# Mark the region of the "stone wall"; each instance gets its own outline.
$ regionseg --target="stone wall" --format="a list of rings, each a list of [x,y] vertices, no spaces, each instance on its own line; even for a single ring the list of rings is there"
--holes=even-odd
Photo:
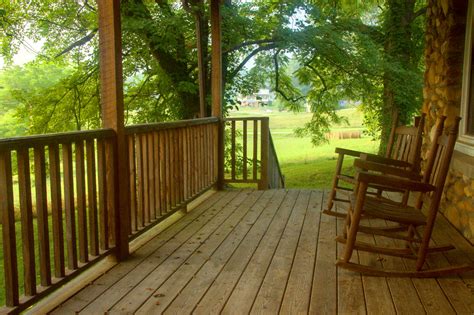
[[[423,147],[424,157],[429,145],[429,136],[438,116],[443,115],[448,116],[447,125],[451,124],[455,116],[460,115],[460,108],[462,84],[462,73],[466,22],[467,6],[468,0],[429,0],[426,14],[427,20],[427,25],[425,51],[426,68],[425,77],[423,112],[427,113],[427,120],[425,133],[427,138]],[[474,174],[466,170],[474,165],[474,158],[465,156],[461,153],[456,152],[454,159],[456,159],[456,167],[452,166],[446,183],[445,192],[441,206],[441,210],[452,224],[460,230],[464,236],[474,243]]]

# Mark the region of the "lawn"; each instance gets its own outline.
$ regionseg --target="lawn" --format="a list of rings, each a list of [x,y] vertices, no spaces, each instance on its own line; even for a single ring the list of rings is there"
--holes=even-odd
[[[358,139],[332,139],[327,143],[316,147],[312,145],[309,137],[297,137],[294,133],[294,128],[302,126],[311,119],[311,113],[297,113],[273,111],[251,108],[242,108],[238,111],[231,112],[232,117],[259,116],[266,116],[270,117],[270,127],[280,165],[286,180],[286,188],[329,188],[333,177],[337,156],[334,152],[336,147],[343,147],[355,150],[361,150],[367,152],[376,152],[378,147],[378,142],[366,136]],[[339,114],[348,118],[349,124],[334,126],[331,131],[347,130],[363,130],[362,120],[364,115],[356,108],[340,109]],[[351,167],[353,159],[346,157],[344,167],[348,172]]]

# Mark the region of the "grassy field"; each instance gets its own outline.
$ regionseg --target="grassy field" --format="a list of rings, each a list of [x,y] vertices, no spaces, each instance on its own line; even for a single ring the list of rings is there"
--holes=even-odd
[[[241,108],[239,111],[235,111],[230,114],[234,117],[251,116],[266,116],[270,117],[270,125],[271,131],[281,168],[286,180],[286,184],[288,188],[326,188],[330,187],[334,171],[337,156],[334,152],[336,147],[341,147],[368,152],[376,152],[378,147],[378,142],[373,140],[369,137],[363,137],[359,139],[340,139],[330,140],[330,142],[316,147],[312,145],[309,137],[298,137],[294,135],[294,128],[302,126],[311,119],[311,113],[296,113],[272,111],[256,109]],[[339,114],[348,118],[349,124],[347,125],[334,126],[331,131],[348,130],[363,130],[362,121],[362,114],[357,108],[341,109]],[[347,158],[344,165],[346,170],[350,169],[352,164],[353,159]]]

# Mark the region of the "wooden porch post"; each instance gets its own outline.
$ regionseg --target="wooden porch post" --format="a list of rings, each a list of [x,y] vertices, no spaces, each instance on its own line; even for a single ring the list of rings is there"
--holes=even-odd
[[[212,69],[211,83],[212,103],[212,116],[219,118],[219,125],[217,147],[218,154],[217,169],[217,189],[222,190],[224,185],[224,125],[222,111],[223,88],[222,67],[222,53],[221,30],[221,14],[220,10],[221,4],[221,0],[210,0],[211,6],[211,25],[212,47],[212,57],[211,61]]]
[[[117,260],[122,260],[129,255],[127,223],[129,225],[128,178],[127,154],[128,150],[125,139],[123,93],[121,27],[120,16],[120,0],[98,0],[99,24],[99,37],[101,97],[101,103],[103,127],[115,129],[116,135],[116,143],[112,151],[106,150],[114,156],[107,161],[116,161],[111,165],[107,165],[107,175],[112,174],[114,193],[108,193],[108,205],[115,208],[109,210],[114,211],[114,222],[109,223],[114,229]]]

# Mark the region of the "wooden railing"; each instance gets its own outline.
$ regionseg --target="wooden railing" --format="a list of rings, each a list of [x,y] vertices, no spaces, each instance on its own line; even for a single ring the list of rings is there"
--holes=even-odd
[[[5,288],[5,307],[0,312],[20,312],[97,261],[117,248],[118,224],[128,230],[130,240],[178,210],[183,209],[188,203],[215,184],[217,179],[217,137],[219,121],[216,117],[184,121],[130,126],[125,129],[129,149],[127,174],[117,174],[116,147],[116,133],[110,129],[25,137],[0,140],[0,210],[2,218],[2,229]],[[130,207],[121,207],[117,203],[116,189],[118,181],[126,181],[130,195]],[[119,222],[119,208],[130,209],[127,222]]]
[[[0,312],[19,312],[25,309],[53,290],[71,279],[106,255],[120,251],[123,232],[127,232],[129,241],[152,226],[179,210],[185,209],[186,205],[208,189],[217,184],[218,179],[219,135],[221,124],[218,118],[205,118],[185,121],[139,125],[126,127],[125,134],[128,146],[127,163],[124,174],[118,173],[117,148],[117,134],[112,129],[23,137],[0,140],[0,204],[4,266],[5,307]],[[225,121],[231,128],[229,132],[230,167],[227,182],[247,182],[256,183],[260,189],[284,187],[283,179],[270,135],[268,118],[230,118]],[[118,203],[118,187],[127,187],[128,202],[123,206]]]
[[[226,165],[224,183],[253,183],[257,184],[259,189],[280,188],[284,188],[284,181],[270,134],[268,117],[239,117],[225,119],[225,138],[226,142],[225,146],[227,159],[225,165]]]
[[[150,124],[131,126],[126,128],[127,137],[129,146],[130,184],[130,216],[129,235],[133,237],[177,211],[216,183],[217,175],[216,171],[218,118],[204,118],[184,121]]]
[[[115,245],[115,217],[113,155],[115,144],[115,134],[113,130],[100,130],[36,136],[0,140],[0,210],[2,217],[2,224],[5,288],[5,305],[18,311],[27,307],[52,290],[64,283],[113,249]]]

